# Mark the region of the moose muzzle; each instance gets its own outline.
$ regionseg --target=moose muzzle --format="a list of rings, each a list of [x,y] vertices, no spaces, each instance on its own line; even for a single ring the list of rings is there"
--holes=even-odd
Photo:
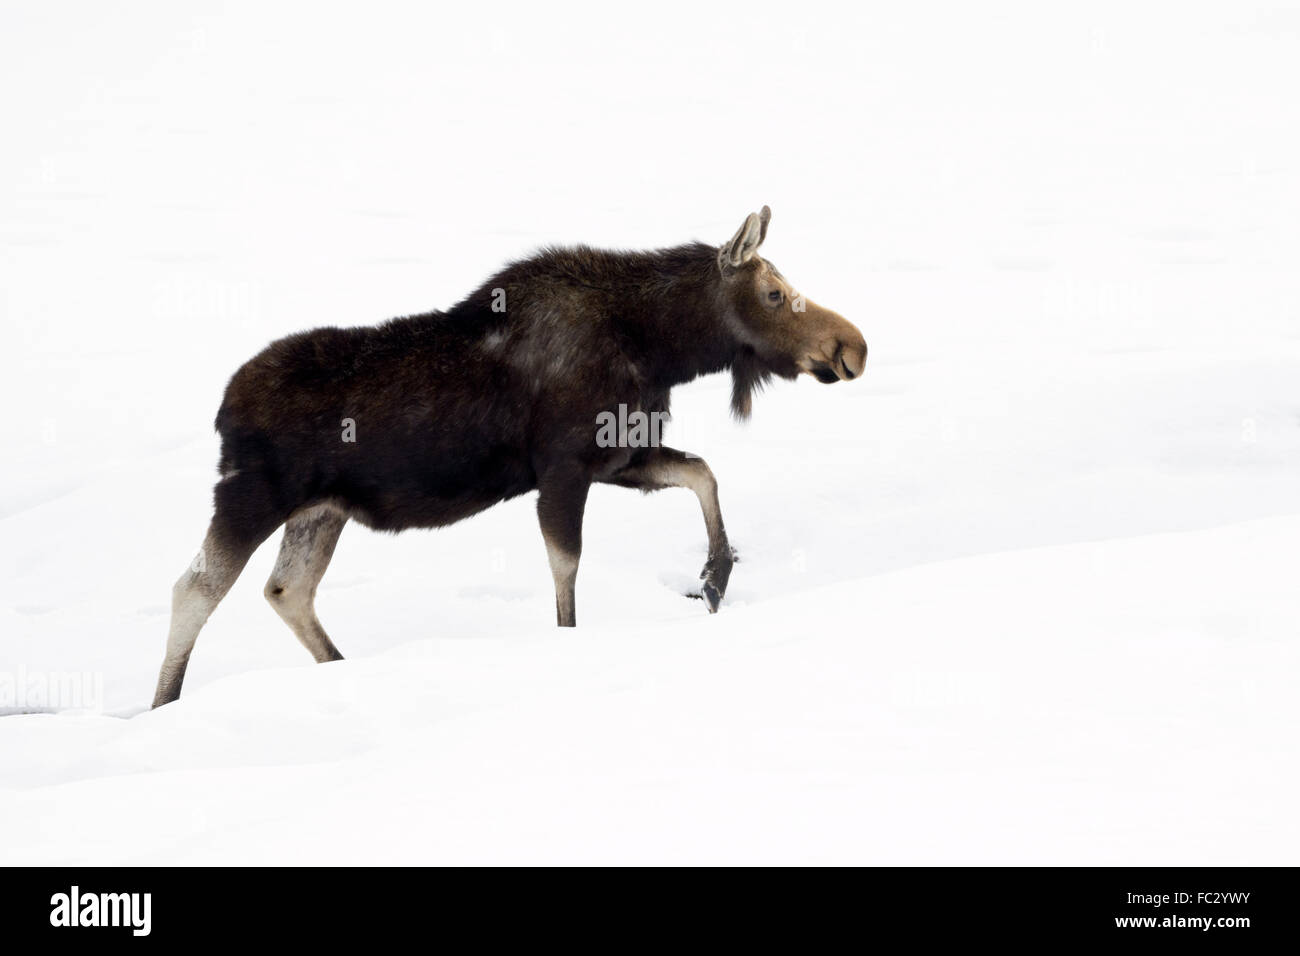
[[[816,307],[816,315],[812,316],[818,331],[814,346],[800,364],[803,370],[825,384],[856,379],[864,373],[867,356],[867,345],[860,331],[851,323],[832,311]]]

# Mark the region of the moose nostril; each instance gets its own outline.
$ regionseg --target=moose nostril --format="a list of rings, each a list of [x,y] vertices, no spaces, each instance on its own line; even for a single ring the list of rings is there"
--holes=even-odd
[[[866,353],[865,346],[860,349],[852,345],[846,345],[841,347],[838,358],[846,380],[851,380],[857,378],[863,373],[865,366]]]

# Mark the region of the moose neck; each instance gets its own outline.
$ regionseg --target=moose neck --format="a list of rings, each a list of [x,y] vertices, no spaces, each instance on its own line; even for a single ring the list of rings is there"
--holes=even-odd
[[[653,280],[639,284],[636,294],[616,321],[622,345],[654,386],[667,389],[702,375],[729,369],[740,347],[726,327],[720,275],[716,262],[716,248],[698,243],[653,253]]]

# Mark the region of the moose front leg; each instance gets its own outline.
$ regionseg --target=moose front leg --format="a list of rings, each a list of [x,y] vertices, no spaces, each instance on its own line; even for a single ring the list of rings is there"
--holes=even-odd
[[[657,446],[646,449],[624,468],[603,480],[608,483],[635,488],[648,492],[670,487],[683,487],[693,490],[700,502],[708,536],[708,557],[701,573],[703,597],[711,614],[716,612],[725,593],[734,561],[734,554],[728,542],[719,504],[717,482],[707,463],[701,457],[664,446]]]
[[[581,549],[583,515],[591,479],[579,470],[559,469],[549,472],[539,483],[538,515],[554,580],[556,596],[557,624],[562,627],[576,627],[575,598],[575,584]]]

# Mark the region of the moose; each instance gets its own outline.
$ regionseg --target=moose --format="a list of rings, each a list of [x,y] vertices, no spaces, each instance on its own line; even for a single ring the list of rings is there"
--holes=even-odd
[[[753,395],[774,377],[793,379],[803,372],[826,384],[858,378],[864,371],[868,348],[858,327],[801,297],[774,265],[759,256],[772,214],[764,205],[721,248],[697,242],[647,253],[552,247],[508,265],[449,310],[396,318],[374,327],[313,329],[275,341],[232,375],[215,421],[221,448],[212,519],[197,559],[174,585],[169,633],[153,707],[177,700],[197,634],[260,544],[283,524],[285,534],[264,596],[318,663],[342,659],[314,612],[314,597],[348,519],[381,531],[444,527],[503,501],[536,490],[539,522],[554,580],[558,625],[572,627],[585,502],[594,481],[649,491],[683,486],[699,497],[709,544],[700,595],[715,613],[727,588],[734,558],[724,527],[715,477],[703,458],[658,444],[636,448],[596,441],[597,418],[621,407],[648,414],[667,413],[672,387],[727,369],[732,373],[731,411],[740,420],[750,417]]]

